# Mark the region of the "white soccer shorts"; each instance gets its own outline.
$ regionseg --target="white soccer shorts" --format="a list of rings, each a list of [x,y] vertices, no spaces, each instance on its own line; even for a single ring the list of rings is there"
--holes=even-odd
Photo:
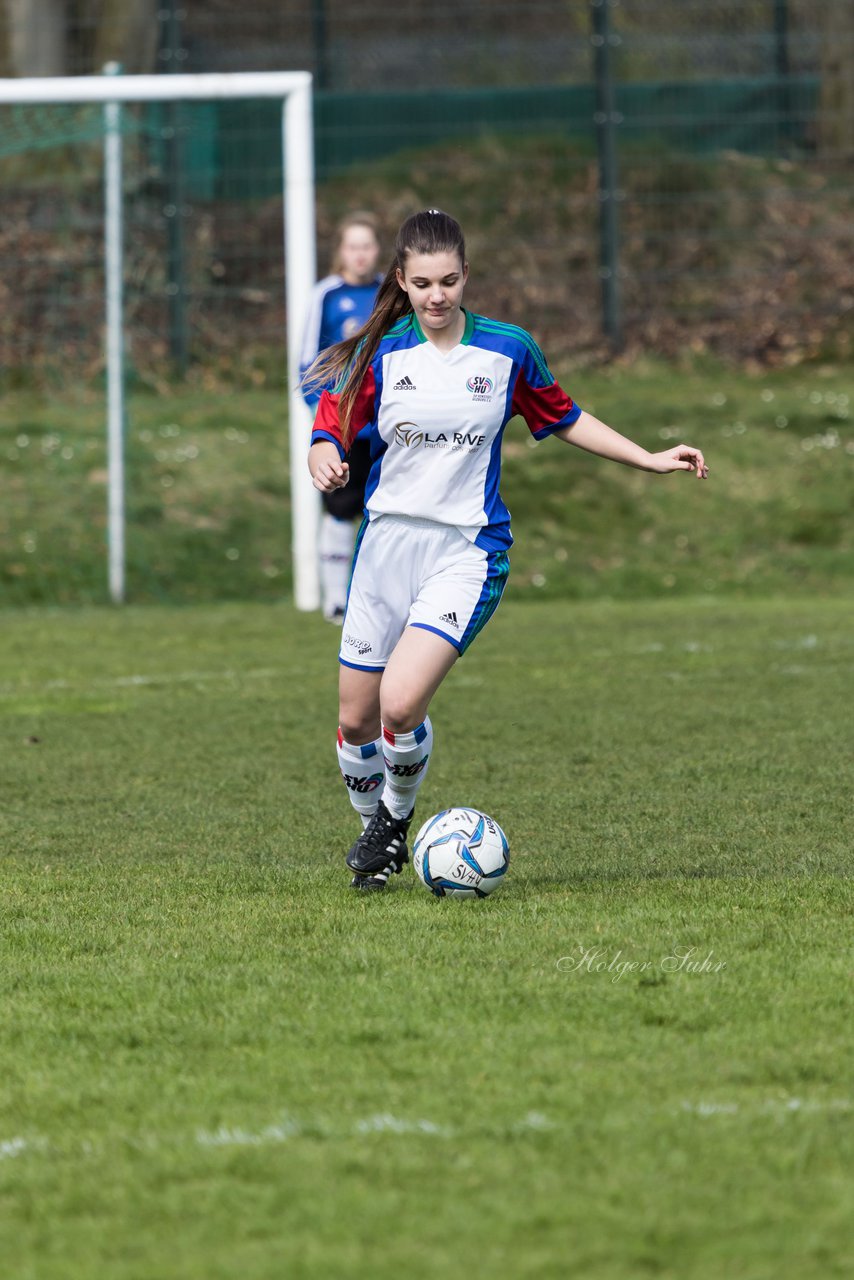
[[[507,551],[487,551],[470,542],[456,527],[413,517],[384,515],[363,524],[357,539],[339,657],[340,663],[360,670],[383,671],[406,626],[420,627],[440,635],[463,654],[498,607],[509,573]]]

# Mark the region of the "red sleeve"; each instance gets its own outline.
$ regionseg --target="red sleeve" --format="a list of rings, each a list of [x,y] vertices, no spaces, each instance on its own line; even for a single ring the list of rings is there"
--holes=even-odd
[[[324,391],[319,401],[311,438],[312,445],[321,440],[327,440],[337,445],[342,460],[347,456],[342,444],[338,407],[340,398],[338,394]],[[367,425],[374,420],[376,387],[373,368],[369,366],[360,386],[353,408],[350,435],[351,441]]]
[[[535,439],[542,439],[562,428],[575,422],[582,411],[556,381],[547,386],[534,386],[528,381],[524,368],[519,372],[512,400],[512,412],[523,417]]]

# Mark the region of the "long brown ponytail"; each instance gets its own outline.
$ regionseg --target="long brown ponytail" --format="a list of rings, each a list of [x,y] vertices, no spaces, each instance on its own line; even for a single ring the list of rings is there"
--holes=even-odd
[[[461,262],[465,263],[465,242],[461,227],[453,217],[439,210],[431,209],[413,215],[402,224],[396,238],[394,259],[381,284],[369,319],[357,333],[321,353],[311,365],[304,378],[304,386],[315,389],[332,385],[339,397],[339,421],[345,448],[349,445],[351,416],[360,385],[384,335],[398,320],[413,310],[409,298],[397,281],[397,269],[404,271],[406,258],[410,253],[431,254],[450,252],[458,254]]]

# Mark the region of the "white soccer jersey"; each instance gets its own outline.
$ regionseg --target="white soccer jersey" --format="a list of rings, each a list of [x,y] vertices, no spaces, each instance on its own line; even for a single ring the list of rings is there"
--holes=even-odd
[[[521,328],[467,313],[462,341],[446,354],[426,338],[414,313],[408,314],[383,337],[362,382],[353,412],[352,428],[369,436],[372,467],[366,490],[366,515],[372,520],[384,514],[406,515],[455,526],[471,541],[487,550],[506,548],[511,544],[509,514],[499,494],[501,440],[507,422],[518,413],[525,419],[534,438],[541,439],[576,420],[581,410],[555,381],[535,340]],[[311,441],[332,440],[344,458],[338,417],[338,395],[323,392]]]

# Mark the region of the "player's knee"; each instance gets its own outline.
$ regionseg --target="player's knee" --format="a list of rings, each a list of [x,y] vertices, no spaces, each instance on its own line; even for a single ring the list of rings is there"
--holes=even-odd
[[[342,705],[339,709],[339,727],[344,740],[354,745],[359,745],[374,741],[380,736],[381,728],[379,718],[375,710],[369,713],[355,708],[348,708]]]
[[[341,730],[344,741],[352,742],[353,746],[359,746],[368,742],[375,742],[382,731],[379,720],[379,704],[372,700],[361,698],[345,698],[341,697],[338,702],[338,726]]]
[[[381,708],[382,722],[385,727],[395,734],[411,732],[423,721],[425,713],[423,707],[404,691],[395,691],[383,696]]]

